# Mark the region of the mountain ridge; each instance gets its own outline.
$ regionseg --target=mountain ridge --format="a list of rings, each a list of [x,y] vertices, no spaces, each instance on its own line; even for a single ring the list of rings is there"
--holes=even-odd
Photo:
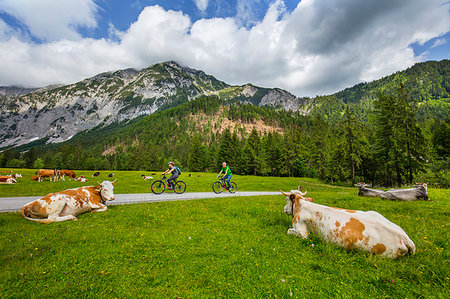
[[[441,118],[446,118],[445,107],[449,106],[450,83],[449,78],[450,60],[445,60],[438,62],[426,62],[417,64],[407,69],[368,83],[361,83],[331,95],[300,98],[280,88],[269,88],[259,87],[249,83],[239,86],[229,85],[202,71],[183,66],[174,61],[159,63],[140,70],[126,69],[101,73],[73,84],[36,89],[0,88],[0,148],[18,146],[46,138],[46,143],[57,143],[68,140],[78,133],[98,127],[104,127],[115,123],[128,122],[140,116],[149,114],[172,107],[199,97],[215,95],[226,103],[238,102],[296,111],[303,115],[314,113],[324,114],[331,118],[339,114],[347,103],[357,106],[361,115],[372,103],[378,91],[393,92],[400,82],[405,82],[412,95],[423,103],[420,109],[436,114]]]

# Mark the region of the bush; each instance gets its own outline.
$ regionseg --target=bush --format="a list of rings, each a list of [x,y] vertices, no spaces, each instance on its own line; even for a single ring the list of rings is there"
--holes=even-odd
[[[6,166],[9,168],[25,168],[26,163],[25,162],[25,161],[17,159],[13,159],[9,161],[8,162]]]

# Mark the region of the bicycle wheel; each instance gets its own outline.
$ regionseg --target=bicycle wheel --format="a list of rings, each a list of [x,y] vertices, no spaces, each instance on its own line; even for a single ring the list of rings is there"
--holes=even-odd
[[[230,189],[228,191],[231,193],[235,193],[237,190],[237,186],[235,182],[230,182]]]
[[[155,194],[160,194],[164,192],[165,190],[165,183],[161,180],[157,180],[153,182],[151,186],[151,191]]]
[[[212,186],[213,192],[217,194],[221,193],[223,190],[223,186],[221,181],[217,181],[212,184]]]
[[[184,193],[186,189],[186,186],[185,182],[181,181],[177,181],[173,189],[175,193],[180,194]]]

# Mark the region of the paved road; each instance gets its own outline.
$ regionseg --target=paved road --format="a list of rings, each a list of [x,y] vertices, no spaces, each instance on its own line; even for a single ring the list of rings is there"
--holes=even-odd
[[[117,205],[150,202],[176,201],[183,200],[189,200],[209,198],[218,198],[238,196],[250,196],[273,195],[280,195],[280,192],[266,192],[250,191],[246,192],[237,192],[233,194],[227,193],[216,194],[212,192],[185,193],[180,195],[172,193],[165,193],[160,195],[156,195],[151,193],[135,194],[115,194],[116,200],[106,203],[109,205]],[[23,205],[41,197],[35,196],[33,197],[18,197],[0,198],[0,212],[10,212],[19,211]]]

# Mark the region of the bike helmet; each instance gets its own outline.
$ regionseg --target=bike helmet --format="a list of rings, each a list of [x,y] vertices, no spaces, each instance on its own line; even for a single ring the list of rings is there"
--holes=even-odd
[[[171,161],[167,164],[170,164],[174,165],[174,162]]]

